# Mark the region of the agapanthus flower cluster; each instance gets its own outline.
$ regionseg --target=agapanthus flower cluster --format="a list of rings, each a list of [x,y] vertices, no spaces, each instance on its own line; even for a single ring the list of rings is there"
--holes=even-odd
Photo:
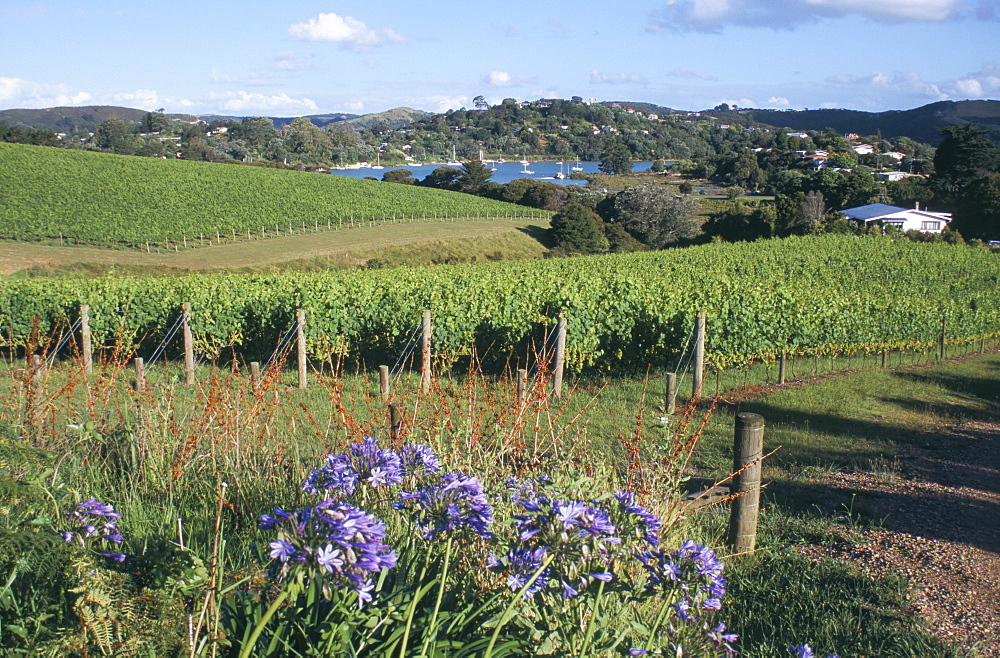
[[[701,610],[720,610],[726,589],[726,579],[722,574],[725,565],[717,559],[714,550],[688,539],[677,551],[669,552],[662,549],[648,551],[638,556],[648,576],[647,588],[678,589],[683,595],[674,605],[676,616],[683,622],[699,619]]]
[[[788,650],[797,658],[814,658],[814,651],[808,643],[804,643],[801,645],[789,645]],[[828,654],[827,658],[839,658],[839,654]]]
[[[395,508],[409,513],[424,539],[434,539],[447,532],[468,529],[485,538],[492,538],[489,527],[493,520],[493,507],[489,503],[482,484],[478,479],[459,472],[453,472],[425,481],[420,488],[412,492],[402,492]]]
[[[549,557],[549,566],[545,574],[547,580],[557,581],[561,585],[564,598],[572,598],[588,587],[593,580],[610,581],[614,576],[609,570],[611,561],[618,555],[621,540],[616,534],[616,527],[606,510],[596,503],[567,499],[555,499],[540,495],[533,498],[516,500],[526,513],[513,516],[515,528],[522,546],[512,548],[504,558],[491,557],[492,570],[508,575],[508,584],[529,578],[538,567],[531,569],[531,562],[522,558],[527,555],[540,555],[542,560]]]
[[[440,462],[429,446],[418,444],[406,444],[399,453],[392,450],[381,448],[374,437],[366,437],[362,442],[351,445],[347,454],[331,454],[326,457],[324,465],[311,471],[303,484],[303,489],[313,495],[340,498],[352,495],[362,481],[373,488],[396,486],[408,475],[418,479],[438,472]]]
[[[275,509],[273,514],[262,514],[260,530],[278,530],[278,540],[270,542],[270,556],[282,563],[278,575],[281,579],[300,578],[304,581],[316,577],[323,578],[323,594],[328,599],[332,597],[333,587],[347,587],[358,593],[359,606],[371,600],[371,575],[396,566],[396,552],[383,542],[386,532],[385,524],[376,517],[342,501],[325,500],[315,505],[291,512]]]
[[[92,548],[102,555],[122,563],[126,557],[123,553],[101,551],[105,544],[121,544],[124,538],[117,526],[118,521],[121,517],[120,513],[116,512],[111,504],[103,503],[93,498],[78,504],[67,515],[71,520],[74,530],[59,531],[66,543],[78,543],[82,546]]]
[[[734,656],[737,650],[731,645],[738,640],[738,635],[734,633],[726,633],[726,625],[721,623],[712,630],[708,632],[707,637],[712,643],[715,649],[725,651],[727,656]]]
[[[612,507],[612,515],[619,530],[619,534],[622,538],[636,536],[641,537],[643,541],[654,547],[659,545],[659,536],[662,525],[660,518],[651,512],[644,506],[638,503],[634,493],[622,490],[614,494],[614,498],[618,503],[617,508]]]

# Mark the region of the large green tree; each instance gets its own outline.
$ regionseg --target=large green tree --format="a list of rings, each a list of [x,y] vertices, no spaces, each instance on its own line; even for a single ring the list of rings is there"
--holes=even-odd
[[[631,153],[621,140],[610,140],[605,146],[602,152],[599,168],[601,172],[609,174],[628,174],[632,172],[633,161]]]
[[[641,242],[653,248],[661,248],[696,237],[700,231],[700,223],[697,216],[699,202],[694,198],[676,196],[668,189],[661,186],[642,185],[627,188],[615,196],[614,203],[615,217],[629,233]]]
[[[492,177],[492,172],[482,161],[475,159],[463,163],[460,175],[457,180],[457,190],[471,194],[479,194],[488,180]]]
[[[988,138],[986,131],[976,125],[956,125],[941,130],[944,138],[938,147],[934,157],[935,174],[933,180],[935,191],[938,197],[947,204],[956,204],[962,195],[963,189],[975,181],[1000,170],[1000,148]]]
[[[556,247],[564,251],[584,253],[602,253],[608,251],[609,245],[603,229],[603,221],[594,211],[579,203],[571,202],[563,210],[552,217],[551,224],[551,234]]]

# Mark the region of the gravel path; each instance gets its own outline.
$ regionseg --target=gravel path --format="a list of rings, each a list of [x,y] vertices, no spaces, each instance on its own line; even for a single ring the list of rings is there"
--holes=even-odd
[[[848,494],[857,492],[867,511],[881,521],[879,528],[862,528],[860,543],[808,551],[815,556],[822,554],[856,563],[864,571],[874,575],[905,574],[916,586],[910,597],[934,634],[985,656],[1000,656],[1000,423],[970,422],[946,428],[939,437],[949,448],[932,452],[917,449],[900,460],[904,465],[898,473],[841,472],[830,476],[830,485]]]

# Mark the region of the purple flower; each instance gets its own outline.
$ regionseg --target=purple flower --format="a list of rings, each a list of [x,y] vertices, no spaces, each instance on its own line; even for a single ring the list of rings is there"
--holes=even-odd
[[[358,473],[351,467],[349,458],[345,455],[331,455],[326,456],[326,462],[322,467],[312,470],[303,484],[303,490],[313,495],[323,494],[329,496],[333,495],[340,497],[352,494],[356,488],[359,477]]]
[[[517,591],[524,587],[535,573],[540,569],[546,553],[545,548],[528,549],[523,548],[509,550],[501,559],[491,554],[487,567],[493,572],[507,575],[507,585],[512,591]],[[547,566],[524,593],[524,598],[530,598],[546,587],[550,570]]]
[[[726,652],[727,656],[733,656],[736,652],[732,645],[738,640],[738,635],[734,633],[726,633],[726,625],[722,622],[707,634],[708,639],[713,642],[716,648],[722,649]]]
[[[620,535],[624,537],[631,532],[641,535],[646,542],[655,547],[659,544],[659,534],[662,527],[662,521],[645,507],[639,504],[632,492],[622,490],[613,495],[619,504],[619,516],[616,520],[621,528]]]
[[[401,448],[400,455],[403,470],[405,475],[419,478],[437,473],[440,467],[440,461],[429,446],[421,444],[407,443]]]
[[[119,553],[105,553],[100,554],[114,560],[120,563],[126,559],[126,555]]]
[[[478,479],[459,472],[453,472],[428,480],[419,490],[400,493],[400,501],[395,504],[396,509],[407,511],[425,539],[434,539],[449,531],[468,529],[485,538],[493,537],[489,527],[493,520],[493,507],[489,503],[482,484]]]
[[[628,652],[630,656],[638,656],[648,654],[651,652],[648,650],[636,648],[629,648]]]
[[[96,546],[91,545],[91,541],[97,541],[120,544],[124,541],[124,537],[116,525],[122,514],[115,511],[113,505],[100,502],[94,498],[90,499],[76,505],[67,515],[73,525],[73,530],[62,530],[58,532],[66,543],[78,542],[81,546],[94,548],[99,553],[120,562],[125,559],[125,555],[120,553],[104,553]]]
[[[814,654],[812,649],[808,643],[805,643],[799,646],[793,645],[789,645],[789,651],[793,653],[798,658],[813,658]]]
[[[279,530],[279,538],[269,544],[272,549],[270,555],[282,564],[277,576],[284,579],[293,573],[305,572],[307,578],[317,577],[325,578],[336,585],[347,587],[357,592],[364,599],[368,592],[362,591],[370,574],[394,567],[396,563],[396,553],[384,541],[386,532],[384,524],[374,516],[341,501],[325,500],[317,504],[289,513],[276,509],[274,515],[262,515],[262,530]],[[325,595],[329,590],[324,586]]]
[[[352,444],[349,450],[351,466],[360,479],[371,482],[373,487],[398,485],[402,480],[403,472],[401,459],[398,454],[390,450],[384,450],[379,447],[376,439],[372,437],[367,437],[360,443]],[[377,468],[378,472],[377,477],[373,477]]]
[[[647,589],[661,588],[666,592],[681,592],[684,597],[675,604],[676,614],[683,621],[698,619],[696,610],[720,610],[726,589],[726,581],[722,574],[724,565],[717,560],[714,550],[687,539],[678,551],[659,549],[647,551],[637,556],[648,576]]]

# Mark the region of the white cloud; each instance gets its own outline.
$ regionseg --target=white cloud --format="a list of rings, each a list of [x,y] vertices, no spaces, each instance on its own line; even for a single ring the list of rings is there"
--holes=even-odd
[[[155,90],[136,90],[132,92],[125,92],[115,93],[110,96],[114,103],[142,109],[151,109],[164,106],[163,100]]]
[[[1000,95],[1000,65],[993,63],[986,63],[979,72],[969,74],[954,83],[957,95],[966,98],[988,98]]]
[[[643,85],[648,84],[648,80],[640,74],[636,73],[624,73],[626,72],[612,73],[602,72],[596,69],[590,69],[589,79],[592,84],[636,84]]]
[[[683,67],[679,67],[665,73],[665,76],[686,79],[698,79],[708,81],[712,81],[717,80],[717,77],[709,74],[690,70]]]
[[[402,36],[390,28],[371,29],[365,23],[350,16],[341,16],[335,13],[321,13],[316,17],[310,19],[306,22],[293,24],[288,29],[289,36],[295,40],[308,41],[319,41],[339,43],[346,48],[364,49],[392,42],[400,43],[404,41]]]
[[[890,75],[880,71],[876,71],[867,76],[859,76],[851,74],[840,74],[827,78],[827,82],[842,87],[853,87],[859,89],[868,89],[879,93],[888,92],[901,96],[933,101],[950,99],[950,94],[939,84],[926,82],[919,73],[912,71],[897,71]]]
[[[301,54],[289,52],[274,55],[274,69],[278,71],[287,72],[295,72],[311,70],[315,68],[314,59],[316,53],[309,53]]]
[[[263,86],[272,84],[272,81],[268,75],[260,71],[251,71],[237,75],[231,75],[214,68],[210,71],[209,78],[211,82],[219,84],[233,84],[243,86]]]
[[[317,104],[312,100],[306,97],[300,98],[293,98],[286,94],[267,95],[240,90],[221,94],[210,94],[202,104],[229,112],[275,112],[293,114],[318,110]]]
[[[717,32],[727,25],[770,27],[774,29],[792,29],[797,25],[853,15],[884,23],[921,22],[937,22],[970,18],[992,21],[994,13],[991,6],[995,0],[881,0],[875,3],[868,0],[667,0],[662,8],[653,14],[648,27],[649,31],[694,31]]]
[[[12,108],[20,108],[33,109],[57,106],[67,106],[84,105],[93,101],[93,94],[82,90],[75,90],[64,84],[50,85],[20,78],[6,77],[0,77],[0,106]]]
[[[768,105],[782,107],[789,107],[790,103],[789,98],[773,96],[768,99]]]
[[[512,87],[516,87],[534,82],[533,78],[527,76],[515,75],[505,71],[497,71],[495,70],[481,77],[482,82],[491,86],[501,88]]]
[[[433,95],[416,99],[412,106],[424,109],[433,112],[444,112],[466,106],[471,103],[471,98],[467,96],[455,96]]]

